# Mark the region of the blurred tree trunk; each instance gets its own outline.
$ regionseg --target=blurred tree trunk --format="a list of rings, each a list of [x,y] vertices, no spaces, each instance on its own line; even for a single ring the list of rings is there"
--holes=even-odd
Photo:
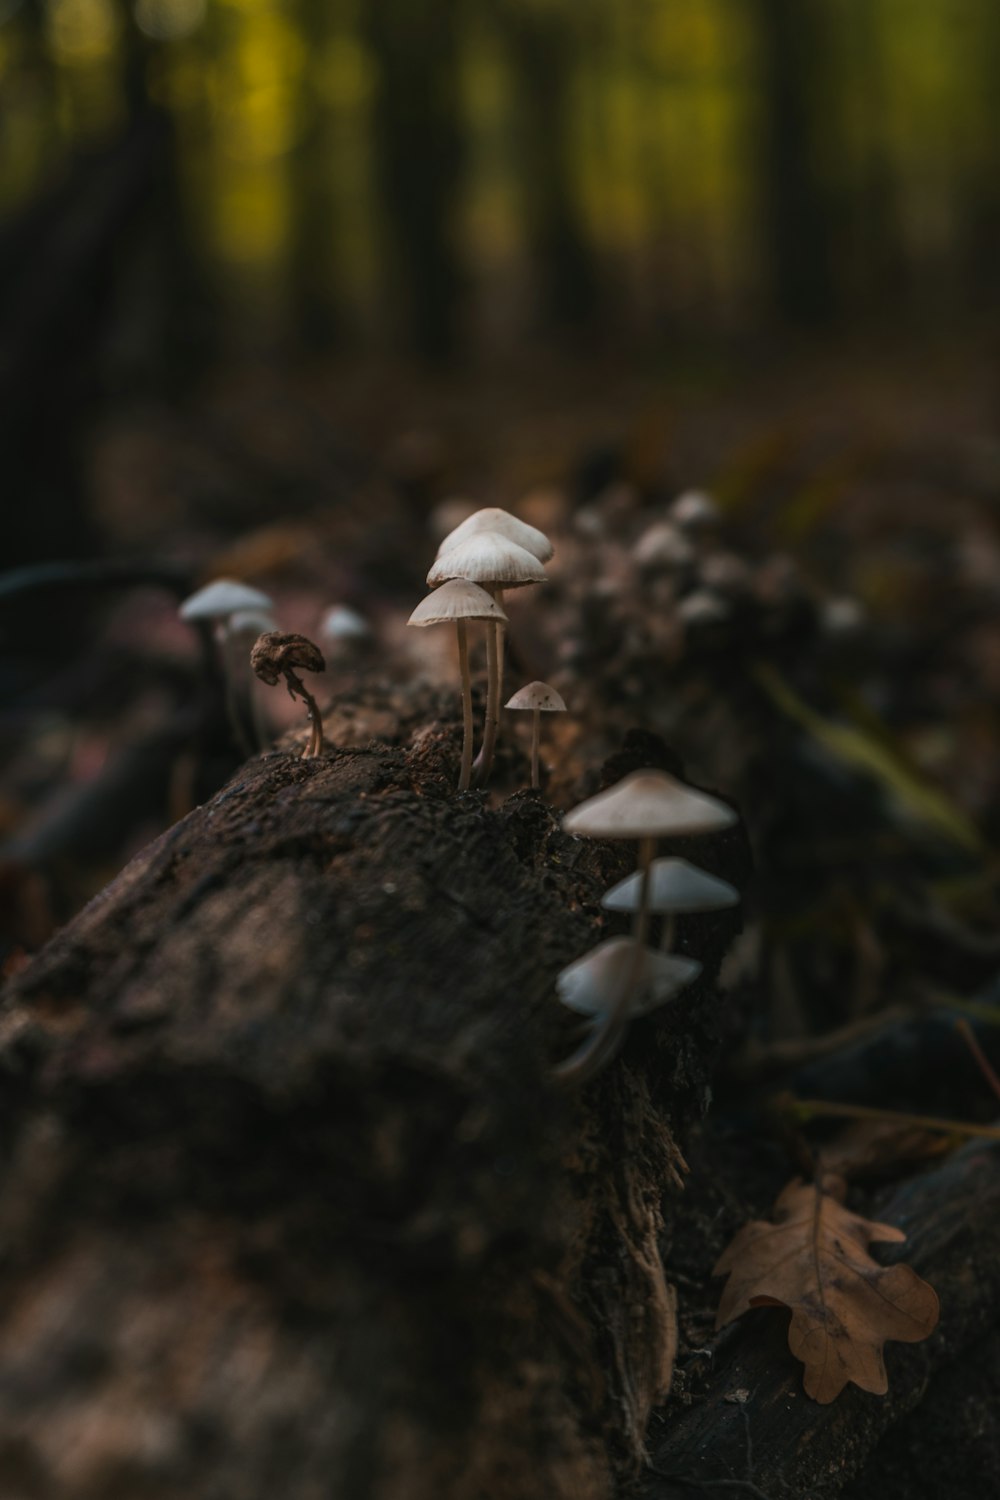
[[[309,70],[304,77],[302,103],[306,113],[303,134],[291,158],[293,223],[291,258],[291,292],[295,330],[299,342],[308,349],[328,348],[341,324],[342,316],[336,261],[337,230],[335,161],[329,110],[315,91],[315,71]],[[336,12],[325,0],[296,0],[295,13],[297,28],[311,58],[321,57],[334,39]]]
[[[416,4],[411,0],[367,0],[362,9],[364,32],[376,62],[378,81],[373,117],[376,176],[387,237],[391,278],[413,343],[428,358],[444,358],[454,349],[460,281],[453,222],[461,179],[463,129],[460,114],[458,67],[458,28],[461,0],[437,0],[434,5]]]
[[[760,75],[764,107],[761,172],[766,212],[765,218],[774,305],[780,316],[790,323],[808,326],[826,322],[837,309],[832,247],[836,212],[822,166],[823,129],[829,115],[823,106],[829,57],[827,13],[822,0],[754,0],[754,14],[759,43]]]
[[[595,319],[599,298],[593,259],[573,189],[573,148],[570,107],[572,18],[566,11],[526,5],[523,0],[501,0],[492,9],[510,59],[519,140],[518,164],[527,235],[539,283],[544,316],[555,327],[590,325]]]

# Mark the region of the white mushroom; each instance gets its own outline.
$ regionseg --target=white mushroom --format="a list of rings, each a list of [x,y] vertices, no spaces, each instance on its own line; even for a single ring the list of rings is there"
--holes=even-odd
[[[537,790],[540,785],[539,762],[540,730],[540,716],[542,712],[566,712],[566,706],[560,694],[548,684],[536,680],[517,691],[504,705],[510,710],[531,711],[533,716],[532,722],[531,787]]]
[[[672,945],[676,914],[718,910],[736,904],[741,896],[735,887],[681,858],[667,857],[653,860],[650,873],[649,907],[651,911],[667,917],[660,946],[666,952]],[[612,887],[602,898],[602,905],[609,910],[632,913],[638,910],[641,897],[641,873],[636,871]]]
[[[556,987],[560,1001],[567,1007],[587,1016],[602,1017],[613,1009],[636,956],[633,938],[619,936],[604,941],[562,970],[556,978]],[[639,949],[638,974],[628,1005],[628,1018],[645,1014],[666,1002],[690,984],[702,970],[698,961],[667,954],[646,947]]]
[[[181,619],[195,626],[214,630],[221,660],[227,712],[238,745],[248,754],[254,753],[240,718],[236,700],[234,676],[229,658],[226,626],[233,616],[250,610],[268,617],[268,629],[273,627],[272,600],[263,592],[235,580],[222,578],[215,580],[197,591],[181,604],[179,614]]]
[[[427,584],[433,588],[451,579],[460,578],[479,584],[495,598],[499,598],[504,590],[545,581],[545,572],[535,555],[500,533],[487,530],[476,530],[440,554],[427,576]],[[488,681],[484,736],[479,759],[479,779],[485,783],[491,768],[498,725],[503,667],[504,621],[497,620],[493,631],[487,631],[487,659]]]
[[[701,534],[717,527],[721,519],[721,509],[707,492],[692,490],[683,493],[672,504],[669,511],[670,519],[683,530],[692,534]]]
[[[409,618],[408,625],[420,627],[453,622],[456,626],[462,689],[463,721],[463,743],[459,790],[468,790],[471,778],[473,737],[471,686],[468,657],[467,623],[470,618],[505,624],[506,616],[500,604],[484,589],[464,579],[456,578],[445,583],[420,602]],[[493,634],[492,623],[487,623],[489,637]]]
[[[438,549],[438,556],[481,532],[491,532],[502,536],[528,551],[542,563],[549,561],[554,555],[553,546],[543,532],[518,518],[502,508],[488,507],[476,511],[458,524],[443,538]]]

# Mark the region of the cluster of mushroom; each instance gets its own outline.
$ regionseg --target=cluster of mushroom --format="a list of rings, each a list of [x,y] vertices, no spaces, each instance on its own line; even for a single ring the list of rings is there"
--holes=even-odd
[[[546,581],[543,564],[553,556],[553,547],[544,533],[502,509],[493,507],[480,510],[465,519],[441,541],[436,559],[426,578],[432,592],[414,609],[408,624],[421,627],[450,622],[456,626],[463,709],[463,743],[458,790],[469,790],[475,768],[479,784],[485,784],[491,771],[499,722],[507,616],[503,608],[504,591]],[[482,746],[473,767],[473,714],[468,632],[469,621],[482,621],[486,628],[487,691]],[[539,725],[541,712],[566,710],[560,695],[546,684],[535,682],[520,690],[505,705],[512,709],[530,709],[533,713],[532,786],[539,786]]]
[[[556,1070],[563,1082],[580,1083],[590,1078],[614,1056],[633,1016],[644,1014],[674,997],[700,974],[701,965],[671,951],[677,914],[721,909],[740,900],[736,888],[679,858],[655,858],[657,840],[720,831],[737,821],[731,807],[659,770],[639,770],[576,807],[562,819],[565,831],[594,837],[638,840],[638,870],[606,892],[601,903],[609,910],[632,913],[632,935],[606,939],[560,972],[555,985],[562,1004],[589,1018],[589,1034],[579,1049]],[[650,918],[655,913],[664,918],[659,949],[648,945]]]

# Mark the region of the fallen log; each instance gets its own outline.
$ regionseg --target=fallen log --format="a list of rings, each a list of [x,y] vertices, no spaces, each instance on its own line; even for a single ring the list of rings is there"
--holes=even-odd
[[[459,741],[454,705],[368,691],[326,721],[333,752],[308,762],[286,747],[245,765],[224,790],[153,843],[14,980],[0,1014],[2,1165],[0,1172],[0,1492],[74,1500],[347,1497],[353,1500],[437,1497],[605,1497],[639,1469],[649,1414],[669,1386],[675,1339],[674,1296],[658,1248],[664,1200],[685,1170],[678,1142],[703,1111],[718,1034],[714,977],[740,916],[727,911],[691,919],[684,942],[706,967],[699,983],[665,1010],[635,1025],[621,1060],[580,1096],[557,1089],[550,1068],[573,1047],[573,1021],[553,1002],[553,976],[599,935],[601,892],[629,868],[622,848],[569,838],[538,793],[520,792],[494,807],[483,793],[455,794]],[[748,849],[740,828],[700,842],[699,857],[737,885],[747,881]],[[382,728],[377,741],[346,733],[351,723]]]

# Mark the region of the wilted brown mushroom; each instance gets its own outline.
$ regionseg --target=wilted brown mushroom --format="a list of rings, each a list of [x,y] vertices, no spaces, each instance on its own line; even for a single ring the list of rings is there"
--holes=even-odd
[[[316,672],[325,671],[325,660],[318,647],[306,637],[295,633],[268,632],[259,636],[251,651],[250,662],[254,673],[268,685],[274,686],[283,675],[291,698],[299,697],[306,704],[311,726],[310,739],[303,753],[303,758],[314,758],[322,754],[325,747],[321,717],[316,701],[296,674],[295,668]]]

